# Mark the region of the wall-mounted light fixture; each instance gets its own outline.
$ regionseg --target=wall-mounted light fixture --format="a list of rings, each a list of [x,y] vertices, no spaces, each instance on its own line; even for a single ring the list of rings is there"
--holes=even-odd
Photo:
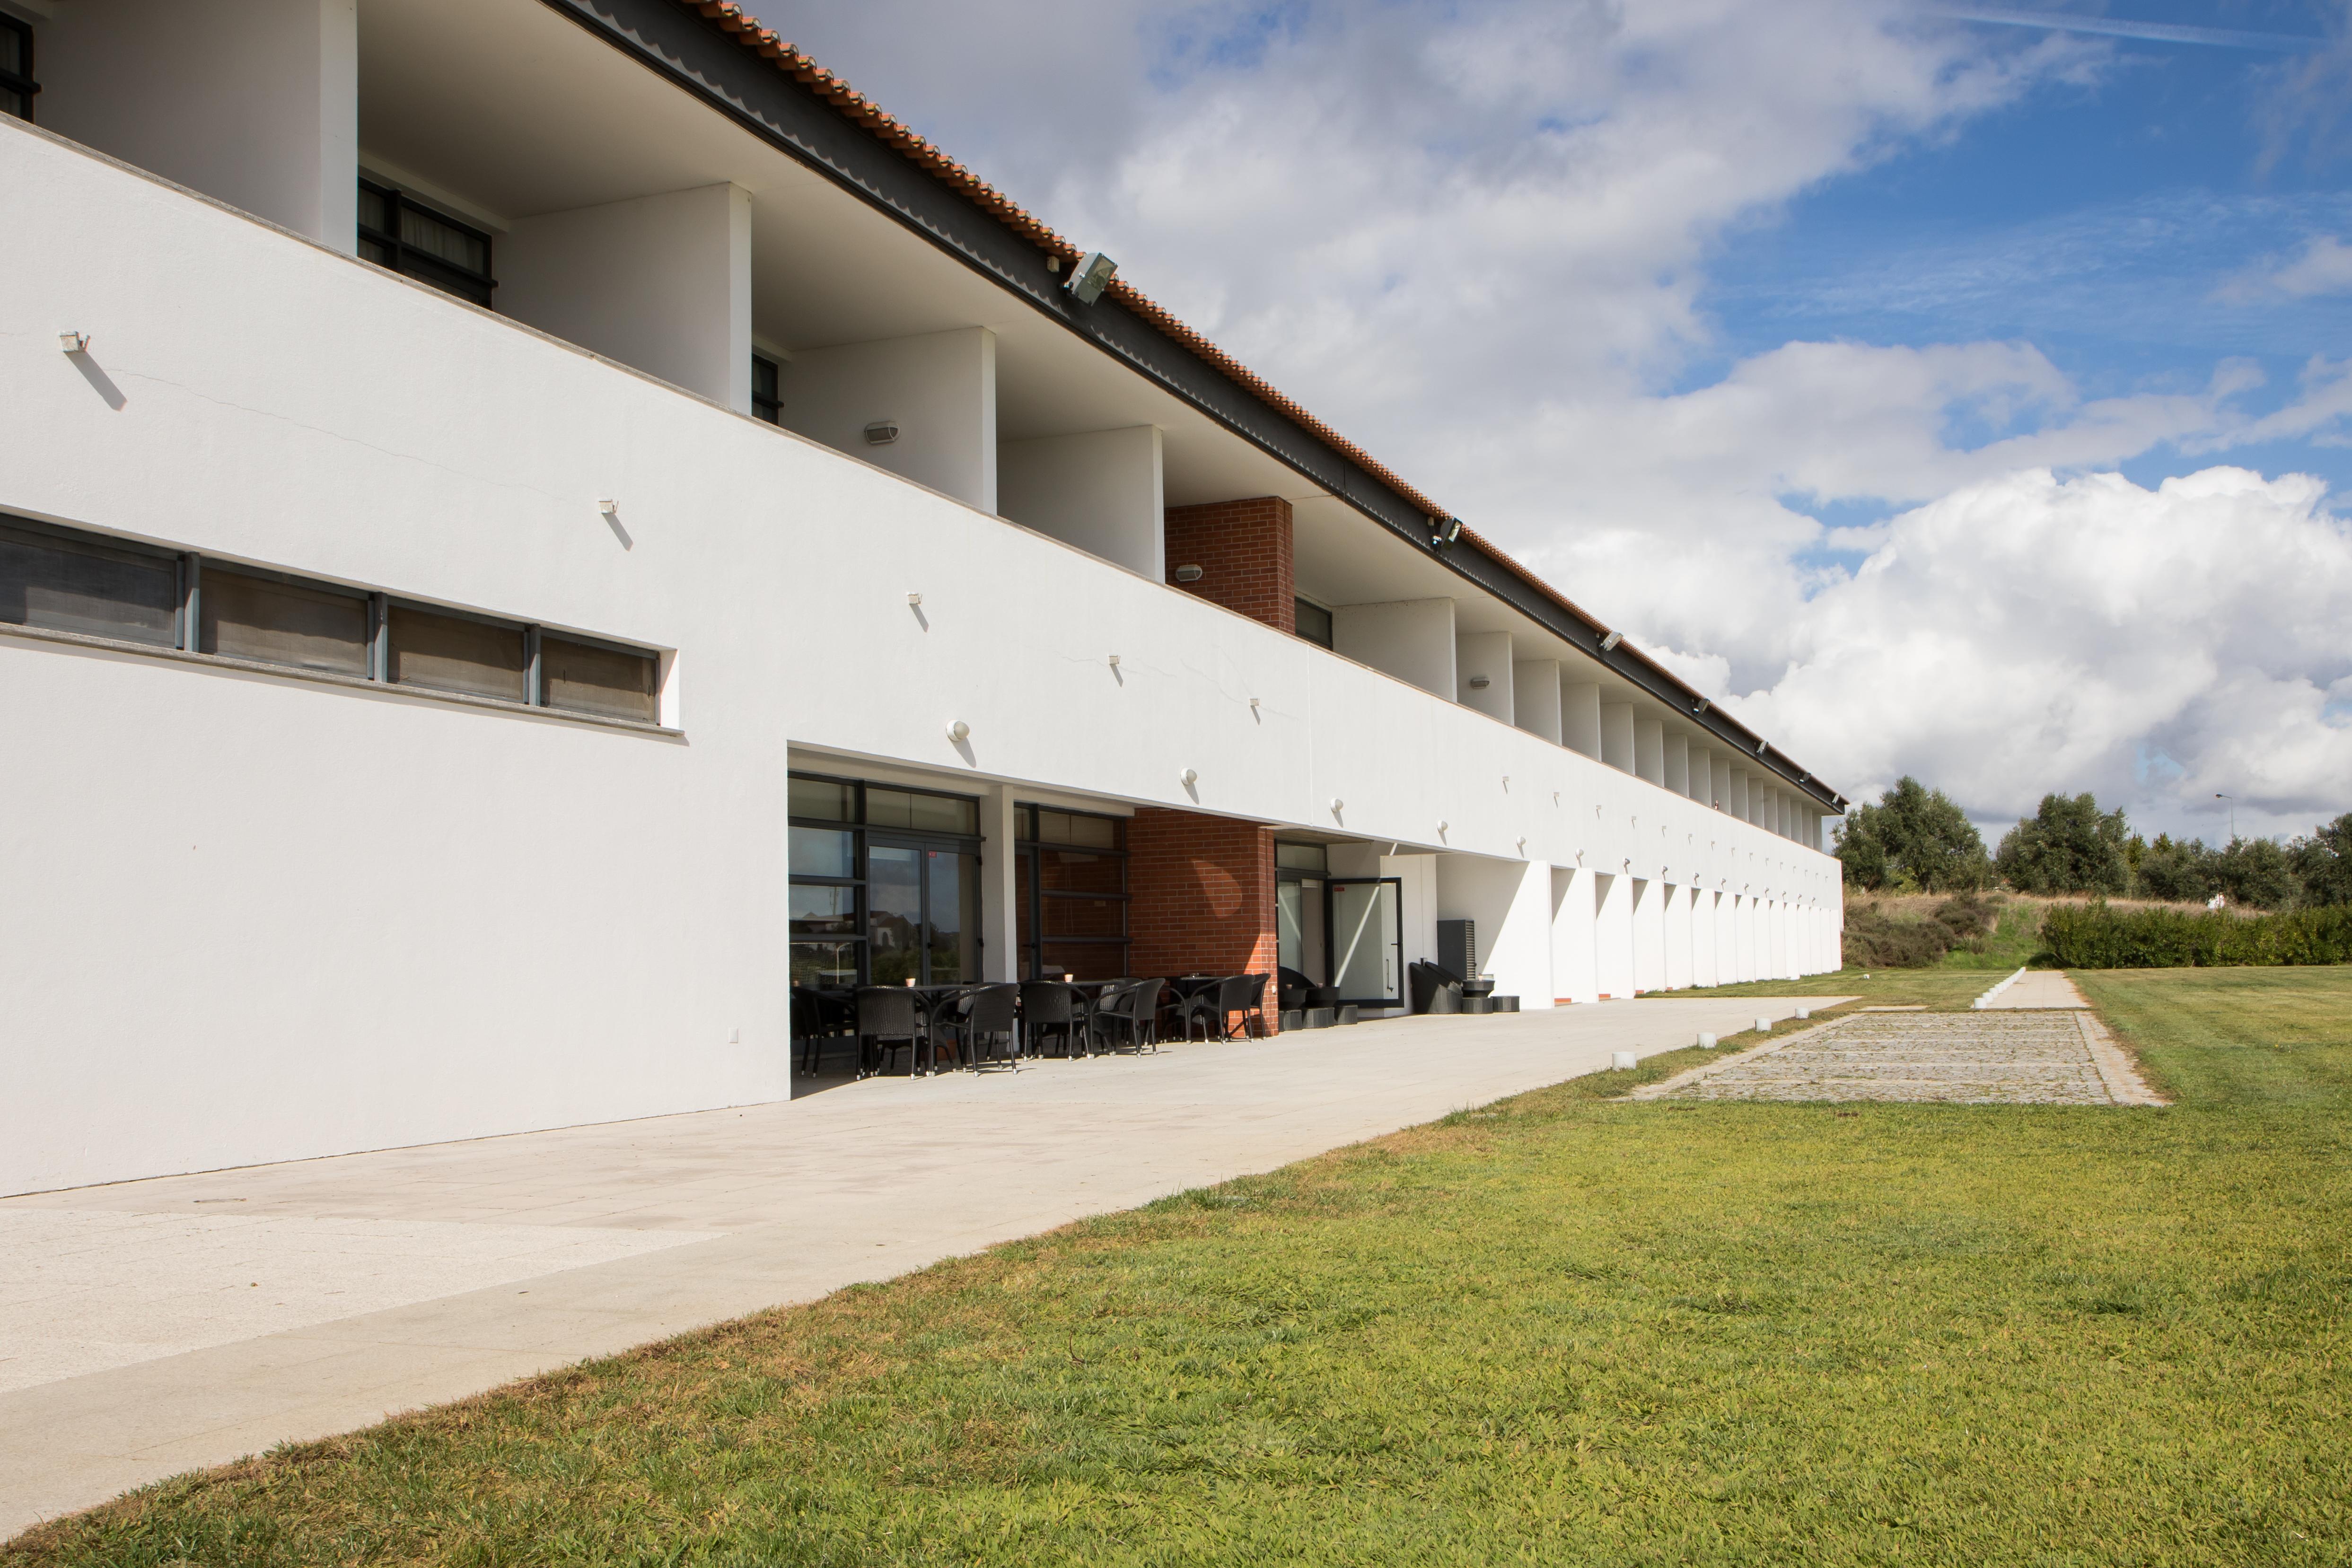
[[[1613,650],[1622,640],[1622,632],[1612,631],[1601,639],[1600,645],[1601,651],[1606,653]]]
[[[1491,685],[1490,677],[1483,674],[1470,676],[1467,684],[1472,690],[1486,690]]]
[[[896,419],[882,419],[866,424],[864,428],[864,438],[868,444],[878,445],[895,443],[900,436],[900,426]]]
[[[67,330],[59,332],[58,339],[61,350],[65,354],[75,354],[87,351],[91,340],[89,335],[78,331]]]
[[[1704,716],[1709,709],[1711,705],[1708,699],[1702,697],[1697,700],[1693,711],[1695,716]]]
[[[1431,548],[1440,549],[1449,548],[1458,540],[1464,527],[1463,520],[1458,517],[1443,517],[1432,516],[1428,520],[1432,532]]]
[[[1180,583],[1191,583],[1200,581],[1205,575],[1203,567],[1196,564],[1179,565],[1174,571],[1174,580]]]
[[[1761,757],[1767,748],[1769,742],[1759,737],[1755,749],[1756,755]]]
[[[1187,768],[1181,772],[1180,779],[1181,783],[1188,789],[1197,784],[1198,776],[1196,770]]]
[[[968,739],[971,731],[968,723],[960,719],[950,722],[946,728],[947,735],[951,742],[961,743]]]
[[[907,601],[910,607],[920,607],[923,602],[923,595],[919,592],[909,592],[907,596]]]
[[[1445,820],[1441,820],[1436,824],[1438,832],[1441,836],[1447,832],[1451,824]]]
[[[1343,811],[1345,803],[1342,799],[1335,797],[1329,801],[1329,809],[1335,815]]]
[[[1120,666],[1121,660],[1119,654],[1114,653],[1108,655],[1108,663],[1110,667],[1115,669]]]
[[[1251,696],[1248,700],[1248,704],[1253,712],[1260,708],[1261,699],[1256,696]]]
[[[1096,302],[1106,289],[1118,270],[1118,263],[1099,252],[1089,252],[1079,258],[1064,287],[1079,303],[1090,305]]]
[[[1045,258],[1046,270],[1051,274],[1058,275],[1061,269],[1062,261],[1058,255],[1049,255]]]
[[[617,500],[612,497],[600,497],[595,504],[599,516],[609,518],[617,515]]]

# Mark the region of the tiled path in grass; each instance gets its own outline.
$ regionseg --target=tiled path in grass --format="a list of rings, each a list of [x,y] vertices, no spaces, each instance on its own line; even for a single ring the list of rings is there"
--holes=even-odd
[[[2099,1105],[2161,1104],[2092,1011],[2054,1010],[1881,1013],[1846,1017],[1764,1045],[1636,1092],[1635,1097],[1694,1100],[1855,1101]]]

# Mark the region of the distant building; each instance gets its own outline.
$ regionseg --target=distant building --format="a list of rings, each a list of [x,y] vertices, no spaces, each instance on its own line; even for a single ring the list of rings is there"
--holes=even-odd
[[[1101,291],[1070,245],[725,5],[621,0],[0,0],[0,389],[11,455],[0,475],[0,682],[7,896],[0,925],[0,1190],[9,1192],[772,1100],[790,1093],[792,985],[1298,968],[1374,1014],[1405,1002],[1405,966],[1435,956],[1440,920],[1473,921],[1479,967],[1528,1007],[1837,966],[1839,870],[1819,846],[1838,794],[1118,278]]]

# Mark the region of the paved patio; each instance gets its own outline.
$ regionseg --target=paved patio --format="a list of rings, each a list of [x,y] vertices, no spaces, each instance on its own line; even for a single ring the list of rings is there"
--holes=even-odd
[[[1654,998],[1498,1017],[1418,1019],[997,1072],[846,1084],[790,1103],[0,1199],[0,1533],[176,1472],[365,1425],[384,1416],[778,1304],[802,1301],[1079,1218],[1293,1160],[1607,1066],[1615,1050],[1648,1055],[1832,998]]]

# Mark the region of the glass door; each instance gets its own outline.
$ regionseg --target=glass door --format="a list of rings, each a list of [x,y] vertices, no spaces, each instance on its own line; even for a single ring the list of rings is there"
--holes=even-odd
[[[1332,985],[1340,991],[1340,1003],[1372,1008],[1404,1007],[1402,952],[1401,878],[1332,880],[1327,883],[1329,912],[1328,925]]]
[[[944,986],[980,979],[979,856],[961,848],[869,841],[866,882],[867,927],[871,983],[887,987],[907,983]]]
[[[923,851],[911,847],[875,844],[869,846],[867,863],[868,950],[871,985],[894,987],[907,982],[926,983],[922,969],[926,939],[923,900]]]

